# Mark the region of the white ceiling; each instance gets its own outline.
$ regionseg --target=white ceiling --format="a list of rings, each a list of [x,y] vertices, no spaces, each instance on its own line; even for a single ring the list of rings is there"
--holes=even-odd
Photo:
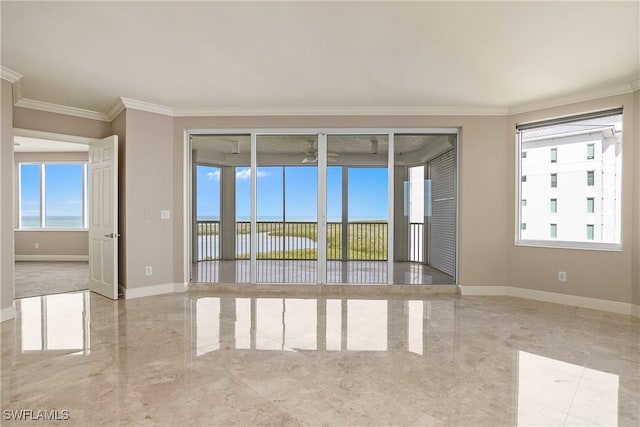
[[[637,84],[640,73],[640,1],[600,2],[583,1],[561,2],[272,2],[2,2],[2,65],[22,74],[21,91],[24,98],[106,113],[121,96],[181,109],[198,108],[291,108],[407,108],[436,107],[467,108],[475,107],[507,109],[555,98]]]

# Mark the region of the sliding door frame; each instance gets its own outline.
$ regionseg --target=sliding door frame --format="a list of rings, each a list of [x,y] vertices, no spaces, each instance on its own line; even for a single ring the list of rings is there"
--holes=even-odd
[[[395,196],[394,191],[394,166],[395,134],[406,134],[455,135],[456,143],[454,147],[456,159],[456,204],[455,213],[456,219],[455,272],[454,283],[458,282],[459,238],[458,226],[459,222],[459,181],[460,161],[459,157],[460,129],[456,128],[206,128],[206,129],[185,129],[183,189],[184,189],[184,219],[183,223],[185,240],[183,248],[184,252],[184,279],[186,284],[191,282],[192,259],[193,205],[193,194],[192,172],[193,164],[191,136],[198,135],[215,135],[237,134],[251,135],[250,167],[251,171],[251,199],[250,210],[251,214],[250,283],[257,284],[257,140],[258,136],[277,135],[317,135],[318,145],[318,227],[317,258],[318,284],[327,284],[327,193],[327,169],[328,165],[327,144],[327,137],[331,135],[388,135],[388,212],[387,251],[387,284],[393,284],[394,272],[394,233],[393,229]]]

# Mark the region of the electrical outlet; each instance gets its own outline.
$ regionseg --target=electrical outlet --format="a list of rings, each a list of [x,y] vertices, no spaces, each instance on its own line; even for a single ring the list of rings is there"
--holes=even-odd
[[[40,245],[39,247],[39,242],[35,242],[35,249],[39,249]]]
[[[558,274],[558,281],[562,282],[566,282],[567,280],[567,273],[563,271],[559,271]]]
[[[146,266],[145,273],[148,276],[152,275],[152,266]]]

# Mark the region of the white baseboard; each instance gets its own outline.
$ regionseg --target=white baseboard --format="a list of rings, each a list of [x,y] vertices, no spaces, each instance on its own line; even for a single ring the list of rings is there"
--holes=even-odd
[[[124,295],[125,299],[131,299],[144,297],[164,294],[184,292],[187,290],[187,285],[183,283],[166,283],[164,284],[155,285],[136,288],[124,288]]]
[[[89,259],[88,255],[15,255],[15,261],[39,261],[43,262],[66,261],[81,261],[88,262]]]
[[[7,320],[13,319],[15,316],[15,310],[13,306],[9,306],[11,307],[4,308],[0,310],[0,322],[3,322]]]
[[[459,286],[461,295],[466,296],[511,296],[546,302],[592,309],[633,316],[640,317],[640,306],[636,306],[628,303],[577,296],[522,288],[507,286]]]

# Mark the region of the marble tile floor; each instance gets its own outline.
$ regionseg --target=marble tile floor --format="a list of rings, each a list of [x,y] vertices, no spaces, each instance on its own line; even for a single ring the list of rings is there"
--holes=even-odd
[[[294,260],[258,260],[256,274],[258,283],[301,283],[314,284],[318,281],[316,261]],[[327,283],[360,284],[382,284],[387,282],[388,269],[386,261],[328,261],[327,266]],[[198,283],[250,283],[250,264],[248,260],[225,261],[215,260],[194,263],[192,269],[192,281]],[[415,285],[432,284],[444,285],[453,284],[453,277],[432,267],[424,264],[412,262],[395,262],[394,267],[394,283]]]
[[[15,297],[20,298],[50,294],[76,291],[88,289],[89,279],[89,267],[88,262],[73,262],[69,261],[59,262],[48,262],[20,261],[15,263]]]
[[[636,318],[510,297],[463,297],[456,295],[436,295],[418,299],[360,298],[357,294],[305,299],[298,296],[259,297],[247,292],[227,296],[197,291],[114,302],[86,291],[16,300],[16,319],[1,323],[1,401],[3,426],[58,425],[70,426],[303,425],[555,426],[638,426],[640,422],[640,324]],[[6,417],[37,417],[39,410],[60,411],[48,413],[68,421],[11,420]]]

